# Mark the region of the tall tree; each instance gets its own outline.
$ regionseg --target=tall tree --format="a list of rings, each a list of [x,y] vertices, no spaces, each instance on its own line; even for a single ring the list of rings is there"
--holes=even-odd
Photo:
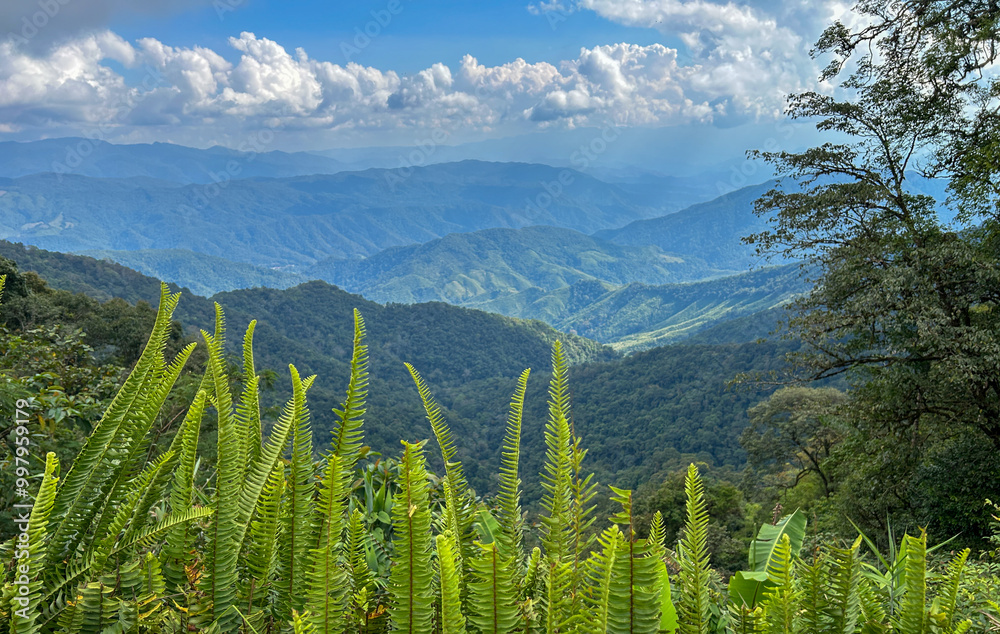
[[[807,92],[790,96],[788,114],[793,118],[815,118],[819,130],[832,133],[836,140],[801,152],[751,152],[774,165],[782,183],[757,201],[757,214],[771,216],[774,228],[746,238],[763,253],[807,260],[814,266],[816,284],[789,320],[790,331],[809,345],[797,359],[807,378],[816,379],[848,373],[853,382],[852,424],[869,459],[894,463],[895,508],[912,511],[914,483],[926,461],[944,459],[938,448],[953,437],[970,434],[1000,450],[1000,247],[996,150],[1000,147],[996,80],[984,71],[997,59],[999,9],[996,2],[868,0],[856,6],[865,26],[852,30],[838,23],[825,30],[813,54],[833,56],[821,79],[840,84],[836,95]],[[921,177],[945,179],[952,194],[946,201],[919,193]],[[985,482],[972,489],[983,492],[1000,490],[1000,482]],[[956,224],[940,220],[956,214]]]

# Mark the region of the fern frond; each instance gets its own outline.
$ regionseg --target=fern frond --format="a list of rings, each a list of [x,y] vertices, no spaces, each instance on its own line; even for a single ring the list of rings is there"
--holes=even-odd
[[[174,512],[190,508],[194,501],[194,480],[198,440],[207,396],[204,391],[198,391],[175,438],[172,447],[180,442],[178,467],[174,474],[170,497],[170,507]],[[171,588],[181,587],[186,579],[184,568],[192,557],[192,550],[194,546],[194,534],[189,530],[190,524],[182,524],[168,534],[162,554],[165,578]]]
[[[46,456],[46,461],[43,479],[28,517],[27,528],[20,532],[28,541],[16,540],[14,560],[18,567],[18,580],[22,575],[29,581],[25,584],[19,583],[14,586],[18,589],[17,597],[11,597],[11,609],[10,634],[35,634],[41,630],[39,622],[42,588],[41,575],[44,570],[45,560],[45,549],[49,531],[50,516],[54,503],[58,481],[59,461],[54,453],[50,452]],[[20,567],[25,566],[26,572]]]
[[[541,539],[547,559],[552,563],[570,561],[575,551],[571,527],[572,482],[573,468],[572,441],[569,420],[569,400],[567,382],[567,366],[560,342],[553,344],[552,359],[553,369],[549,389],[549,415],[544,435],[546,447],[546,459],[541,476],[544,493],[541,504],[544,512],[541,517],[542,527]]]
[[[811,564],[801,563],[798,567],[799,573],[797,577],[796,590],[797,603],[796,612],[796,632],[827,632],[827,608],[828,600],[826,590],[826,575],[827,569],[825,560],[821,558]]]
[[[240,432],[235,421],[223,349],[220,340],[202,331],[208,349],[211,380],[209,396],[216,408],[218,423],[217,446],[217,463],[214,501],[215,514],[208,533],[205,561],[205,573],[201,581],[201,588],[210,607],[209,619],[218,623],[223,631],[229,631],[238,625],[239,617],[232,608],[236,598],[238,556],[240,552],[238,533],[240,529],[240,497],[244,467],[240,450]],[[225,330],[221,309],[217,307],[217,330]]]
[[[514,630],[520,622],[517,604],[517,592],[512,576],[512,560],[501,555],[496,543],[482,544],[477,542],[480,553],[470,561],[473,575],[469,583],[469,624],[484,634],[505,634]]]
[[[184,348],[168,366],[164,366],[160,357],[150,375],[149,391],[141,404],[122,427],[121,432],[113,444],[116,455],[121,456],[100,498],[102,510],[89,530],[91,534],[80,541],[80,548],[87,550],[93,548],[94,542],[106,535],[109,524],[114,518],[120,505],[134,491],[133,480],[145,466],[151,441],[150,431],[163,404],[195,347],[193,343]]]
[[[885,623],[886,613],[877,594],[870,581],[863,576],[860,581],[858,590],[861,610],[861,634],[885,634],[890,630]]]
[[[349,593],[347,570],[339,564],[340,546],[345,528],[348,486],[343,475],[339,456],[333,454],[328,461],[316,511],[318,538],[314,547],[309,554],[305,593],[305,604],[313,624],[319,634],[331,634],[343,632],[347,624],[345,618]]]
[[[372,572],[368,564],[366,554],[366,542],[367,538],[363,512],[356,508],[350,514],[348,525],[348,543],[347,547],[352,579],[352,588],[357,592],[368,588],[373,581]]]
[[[927,549],[925,532],[921,531],[919,538],[904,534],[903,540],[906,547],[904,591],[897,623],[897,627],[903,631],[918,634],[925,632],[927,624],[926,595],[927,591],[926,570],[926,557]]]
[[[767,572],[769,581],[774,585],[766,591],[762,606],[768,634],[793,634],[796,603],[796,599],[794,583],[794,573],[791,542],[789,534],[782,534],[769,560]]]
[[[67,567],[65,562],[73,560],[78,546],[85,538],[101,505],[93,503],[94,499],[106,500],[108,490],[126,464],[125,460],[137,439],[133,433],[133,424],[137,414],[149,399],[156,385],[157,374],[164,364],[163,353],[170,330],[172,316],[180,294],[170,294],[165,284],[161,284],[160,302],[152,332],[140,358],[87,440],[63,479],[56,496],[52,512],[52,518],[58,522],[49,542],[46,557],[46,578],[56,578]]]
[[[460,571],[455,553],[453,538],[450,534],[436,536],[436,542],[440,572],[441,610],[441,634],[466,634],[466,620],[461,608],[460,577]]]
[[[704,494],[703,486],[696,467],[692,463],[689,467],[685,480],[686,500],[686,520],[681,541],[678,545],[678,557],[680,565],[678,611],[683,634],[707,634],[710,625],[709,580],[710,572],[707,545],[707,535],[709,519]]]
[[[519,377],[516,388],[511,400],[501,457],[500,476],[497,499],[497,511],[502,530],[501,541],[507,555],[513,557],[519,566],[524,562],[523,539],[523,522],[520,501],[520,491],[519,464],[522,420],[524,401],[530,369],[525,369]]]
[[[258,504],[249,529],[249,535],[245,540],[247,547],[247,565],[255,587],[265,589],[275,569],[277,557],[279,520],[281,501],[285,485],[283,466],[277,465],[272,470],[260,495]]]
[[[429,487],[422,445],[403,442],[404,451],[400,467],[400,489],[394,497],[392,510],[393,530],[393,566],[390,576],[390,591],[392,599],[389,614],[393,629],[411,634],[429,634],[433,629],[434,606],[433,575],[431,563],[431,516],[429,508],[428,491]]]
[[[279,587],[279,607],[283,614],[290,615],[292,609],[301,610],[303,606],[302,594],[295,589],[305,587],[305,577],[312,534],[312,501],[314,489],[311,425],[306,400],[306,391],[312,380],[301,380],[296,367],[289,365],[293,386],[293,396],[291,416],[292,426],[292,450],[290,466],[285,489],[285,501],[281,512],[282,522],[278,569],[278,574],[281,580]]]
[[[832,555],[830,573],[831,585],[829,595],[828,612],[830,616],[830,622],[834,632],[853,632],[860,616],[860,598],[858,592],[858,587],[861,575],[860,569],[859,548],[862,538],[859,536],[850,548],[831,548]],[[917,633],[921,630],[911,630]]]
[[[446,514],[450,519],[448,525],[461,549],[456,553],[464,562],[472,553],[472,505],[471,495],[461,462],[457,458],[457,451],[452,433],[438,405],[425,381],[414,367],[407,362],[406,366],[416,386],[427,417],[440,449],[445,467],[447,484]]]
[[[243,388],[239,401],[236,407],[235,418],[237,426],[240,431],[240,453],[244,470],[248,469],[254,460],[259,458],[262,447],[262,441],[259,385],[260,379],[257,375],[253,355],[253,338],[257,321],[252,319],[247,328],[243,342],[243,375],[244,379]]]
[[[654,514],[651,521],[648,540],[655,551],[655,555],[662,558],[666,552],[666,530],[661,511],[657,510]]]
[[[354,335],[350,377],[346,397],[340,408],[332,410],[337,418],[333,428],[332,453],[341,457],[344,472],[353,472],[363,444],[363,421],[368,391],[368,347],[364,342],[366,335],[365,323],[360,312],[356,308],[353,313],[354,321]]]
[[[646,542],[637,541],[632,510],[632,491],[610,487],[613,493],[611,500],[620,504],[623,510],[611,517],[611,521],[624,528],[624,534],[617,546],[618,550],[614,562],[610,590],[610,601],[608,613],[608,633],[657,632],[660,622],[660,577],[657,566],[658,558],[648,556],[656,549]]]
[[[103,538],[94,545],[94,568],[96,573],[102,573],[107,562],[107,556],[119,540],[128,541],[139,530],[144,527],[149,508],[155,500],[167,479],[173,456],[168,452],[151,463],[134,481],[134,488],[127,499],[119,508],[114,518],[109,524],[109,529]],[[124,553],[127,558],[129,553]]]
[[[608,527],[597,539],[600,548],[594,552],[587,561],[588,577],[589,582],[586,595],[586,601],[588,609],[584,629],[595,634],[603,634],[608,631],[608,613],[611,596],[611,585],[614,572],[615,559],[617,555],[619,542],[623,537],[620,530],[616,527]]]
[[[67,605],[67,593],[89,575],[94,568],[95,558],[92,556],[85,560],[72,563],[63,574],[46,587],[45,593],[42,599],[44,626],[56,620]],[[128,540],[120,540],[108,554],[108,559],[140,547],[147,547],[179,524],[195,521],[213,515],[212,509],[202,508],[193,508],[182,512],[171,513],[154,525],[146,528]]]
[[[951,560],[943,577],[940,591],[933,603],[931,616],[935,621],[935,625],[945,632],[953,632],[955,628],[955,619],[964,569],[971,551],[967,547]]]

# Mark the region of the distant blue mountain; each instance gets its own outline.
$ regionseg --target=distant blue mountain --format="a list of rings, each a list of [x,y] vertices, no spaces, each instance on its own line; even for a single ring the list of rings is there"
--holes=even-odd
[[[82,138],[60,138],[30,142],[0,142],[0,176],[14,178],[47,172],[102,178],[146,177],[185,184],[198,183],[204,184],[239,178],[266,177],[286,177],[313,174],[328,174],[343,171],[346,167],[342,162],[328,157],[302,152],[268,151],[267,145],[258,141],[245,147],[243,151],[216,146],[206,149],[199,149],[166,143],[121,145]]]
[[[166,249],[185,249],[267,267],[312,264],[322,259],[367,256],[389,247],[426,242],[449,234],[491,228],[548,225],[589,233],[664,214],[664,207],[624,188],[571,170],[541,165],[465,161],[408,170],[371,170],[324,175],[233,180],[223,184],[180,185],[147,177],[116,179],[47,174],[0,180],[0,238],[58,251]]]

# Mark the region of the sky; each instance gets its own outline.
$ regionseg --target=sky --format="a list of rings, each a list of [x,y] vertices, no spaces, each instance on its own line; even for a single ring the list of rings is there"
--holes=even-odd
[[[275,149],[317,150],[342,147],[407,146],[436,133],[453,144],[522,136],[544,146],[546,137],[576,130],[619,128],[637,132],[696,127],[717,135],[727,130],[771,129],[780,124],[787,93],[830,88],[816,84],[822,62],[807,54],[825,26],[838,19],[851,23],[850,3],[833,0],[742,1],[684,0],[464,0],[4,0],[0,6],[0,140],[28,140],[84,135],[117,143],[172,142],[199,147],[238,145],[266,129]]]

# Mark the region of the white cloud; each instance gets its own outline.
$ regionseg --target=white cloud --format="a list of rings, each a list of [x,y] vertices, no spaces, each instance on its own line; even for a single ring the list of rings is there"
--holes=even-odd
[[[109,32],[78,36],[40,54],[8,42],[0,45],[0,131],[31,128],[60,129],[98,122],[122,138],[160,139],[169,127],[171,137],[223,143],[265,126],[310,132],[311,138],[331,145],[351,135],[358,138],[386,131],[445,129],[452,133],[472,135],[482,131],[517,133],[554,126],[571,127],[587,125],[667,126],[695,121],[726,123],[779,116],[787,93],[810,86],[817,67],[805,54],[813,37],[802,35],[848,10],[843,2],[808,3],[802,0],[782,4],[781,14],[768,13],[762,6],[694,0],[576,0],[576,4],[556,3],[561,11],[589,10],[622,24],[655,28],[685,42],[685,52],[662,45],[611,44],[582,49],[577,57],[556,65],[519,59],[497,66],[484,66],[468,54],[454,68],[441,63],[407,76],[354,63],[344,65],[313,59],[302,48],[291,52],[269,39],[245,32],[229,39],[229,53],[201,47],[175,47],[148,37],[132,44]],[[114,71],[108,60],[144,73],[146,84]],[[551,3],[534,7],[542,12],[557,5]]]

